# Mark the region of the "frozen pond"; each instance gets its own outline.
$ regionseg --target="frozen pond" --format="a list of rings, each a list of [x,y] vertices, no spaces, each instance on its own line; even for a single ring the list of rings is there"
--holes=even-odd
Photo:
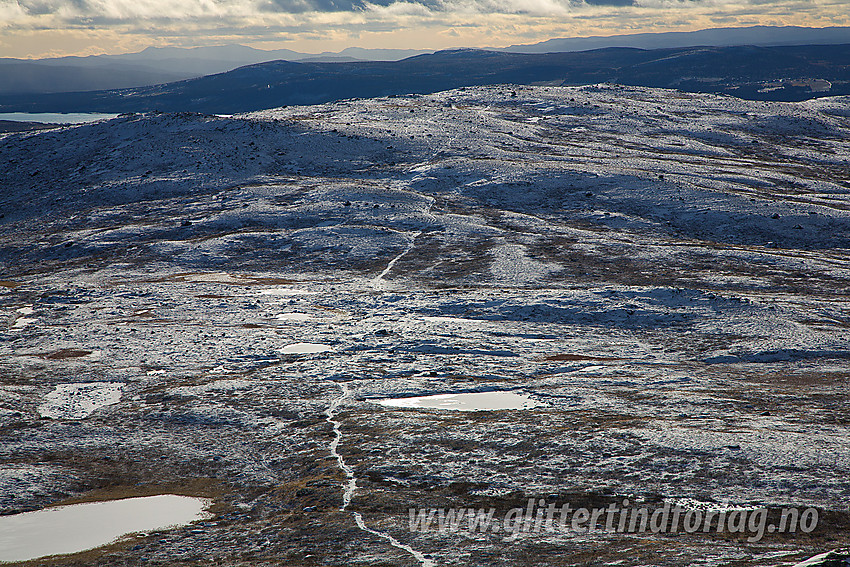
[[[326,352],[332,350],[330,346],[314,343],[296,343],[290,344],[282,348],[280,352],[284,354],[308,354]]]
[[[305,313],[290,312],[288,313],[283,313],[276,316],[277,319],[283,321],[293,321],[300,322],[309,321],[315,318],[309,314]]]
[[[318,292],[295,288],[274,288],[270,289],[261,290],[261,295],[280,296],[305,295],[313,295]]]
[[[494,392],[486,392],[446,394],[401,398],[386,398],[377,402],[384,406],[402,408],[426,408],[459,411],[517,410],[534,408],[547,405],[533,399],[528,394],[520,394],[509,391],[496,391]]]
[[[56,124],[77,124],[91,122],[104,119],[111,119],[117,117],[117,114],[89,113],[34,113],[16,112],[14,113],[0,113],[0,120],[4,120],[22,122],[36,122]]]
[[[153,496],[71,505],[0,517],[0,562],[24,561],[54,555],[75,553],[104,545],[131,533],[152,531],[181,526],[206,517],[206,509],[211,503],[205,499],[174,495]]]

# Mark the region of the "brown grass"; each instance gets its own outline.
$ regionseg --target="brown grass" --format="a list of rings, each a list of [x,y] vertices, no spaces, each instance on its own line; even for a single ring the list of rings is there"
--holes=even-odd
[[[221,497],[229,491],[218,480],[205,478],[194,478],[178,484],[120,485],[92,490],[56,503],[48,507],[94,502],[102,502],[128,498],[171,494],[212,499],[213,503],[208,510],[214,516],[225,513],[230,510],[222,501]],[[148,534],[128,534],[128,535],[103,546],[73,554],[51,556],[17,563],[16,565],[31,567],[81,565],[93,565],[105,556],[112,553],[120,553],[148,537]]]
[[[80,349],[61,349],[41,356],[46,359],[55,360],[83,357],[92,353],[92,351]]]
[[[612,361],[625,360],[620,358],[604,357],[599,357],[583,355],[569,354],[564,353],[562,354],[557,354],[545,357],[543,360],[554,361]]]
[[[121,499],[169,494],[205,498],[216,499],[226,492],[220,481],[210,478],[192,478],[179,483],[120,485],[109,486],[88,491],[82,494],[76,495],[49,506],[50,507],[91,502],[100,502]]]
[[[258,277],[249,275],[225,273],[227,275],[241,281],[223,282],[209,281],[211,282],[194,282],[191,278],[194,276],[209,276],[218,273],[208,272],[185,272],[156,278],[139,280],[138,283],[188,282],[195,283],[218,283],[222,285],[235,285],[242,286],[265,285],[288,285],[301,282],[300,281],[286,278],[270,277]]]

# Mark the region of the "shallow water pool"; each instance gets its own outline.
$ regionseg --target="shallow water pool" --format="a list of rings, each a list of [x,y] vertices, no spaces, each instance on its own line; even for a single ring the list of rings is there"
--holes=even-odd
[[[332,347],[326,345],[314,343],[293,343],[282,348],[280,352],[284,354],[309,354],[326,352],[332,350]]]
[[[547,405],[543,403],[533,399],[529,395],[508,391],[495,391],[491,392],[485,392],[445,394],[400,398],[388,398],[377,401],[384,406],[402,408],[425,408],[458,411],[522,410]]]
[[[95,113],[38,113],[14,112],[12,113],[0,113],[0,120],[16,121],[21,122],[35,122],[59,124],[78,124],[91,122],[104,119],[111,119],[117,117],[117,114]]]
[[[306,295],[313,295],[319,292],[295,288],[274,288],[272,289],[265,289],[260,291],[260,295],[277,296],[283,296]]]
[[[277,314],[276,318],[281,321],[286,321],[303,322],[312,320],[315,318],[311,315],[306,313],[291,312],[286,313]]]
[[[52,555],[69,554],[99,547],[131,533],[153,531],[182,526],[207,517],[206,510],[210,504],[210,500],[176,495],[157,495],[153,496],[62,506],[24,513],[0,517],[0,562],[24,561]]]

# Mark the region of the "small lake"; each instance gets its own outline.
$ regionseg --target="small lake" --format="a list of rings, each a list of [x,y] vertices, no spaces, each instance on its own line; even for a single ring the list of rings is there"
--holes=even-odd
[[[158,495],[154,496],[86,503],[48,508],[36,511],[0,517],[0,562],[11,562],[24,561],[54,555],[75,553],[99,547],[132,533],[153,531],[182,526],[207,517],[206,510],[210,504],[210,500],[176,495]]]
[[[119,114],[89,113],[30,113],[19,112],[15,113],[0,113],[0,120],[14,121],[19,122],[34,122],[60,124],[78,124],[92,122],[99,120],[116,118]]]
[[[279,296],[306,295],[311,295],[316,294],[319,292],[295,288],[276,288],[270,289],[261,290],[260,295]]]
[[[306,313],[291,312],[286,313],[277,314],[276,319],[282,321],[288,321],[303,322],[312,320],[315,318],[311,315]]]
[[[386,398],[376,402],[386,407],[424,409],[435,409],[457,411],[523,410],[547,405],[534,399],[526,394],[520,394],[509,391],[495,391],[491,392],[485,392],[445,394],[400,398]]]
[[[290,344],[283,347],[280,352],[284,354],[312,354],[325,352],[333,350],[332,347],[326,345],[314,343],[293,343],[295,344]]]

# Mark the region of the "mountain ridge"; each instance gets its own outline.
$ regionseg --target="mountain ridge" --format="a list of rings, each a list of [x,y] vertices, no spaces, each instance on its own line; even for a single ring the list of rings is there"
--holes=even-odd
[[[290,105],[318,104],[342,99],[438,92],[447,89],[488,84],[567,85],[611,83],[727,94],[757,100],[803,100],[820,96],[850,94],[850,44],[825,46],[791,46],[769,47],[745,46],[644,50],[633,48],[607,48],[582,52],[526,54],[481,50],[446,50],[393,62],[340,62],[336,63],[276,61],[248,65],[224,73],[142,88],[22,96],[0,95],[0,112],[140,112],[156,110],[229,114]]]
[[[687,32],[673,32],[626,34],[607,36],[592,36],[580,38],[555,38],[531,44],[518,44],[503,48],[493,48],[512,52],[537,53],[568,51],[579,51],[607,47],[632,47],[646,49],[707,46],[726,47],[741,45],[772,46],[818,44],[840,44],[850,42],[850,27],[833,26],[821,28],[815,28],[796,26],[748,26],[750,27],[712,28]]]
[[[246,65],[278,60],[321,62],[338,62],[355,60],[378,61],[397,61],[417,55],[434,53],[433,49],[390,49],[349,47],[337,52],[305,53],[287,49],[264,50],[236,44],[187,48],[150,46],[137,53],[111,54],[30,59],[0,58],[0,73],[4,79],[0,84],[0,94],[14,94],[103,90],[148,86],[225,72]],[[672,32],[564,38],[554,38],[533,44],[482,48],[491,51],[522,53],[574,52],[613,47],[633,47],[643,49],[658,49],[709,46],[757,45],[765,46],[850,43],[850,27],[811,28],[790,26],[753,26],[741,28],[713,28],[688,32]]]

